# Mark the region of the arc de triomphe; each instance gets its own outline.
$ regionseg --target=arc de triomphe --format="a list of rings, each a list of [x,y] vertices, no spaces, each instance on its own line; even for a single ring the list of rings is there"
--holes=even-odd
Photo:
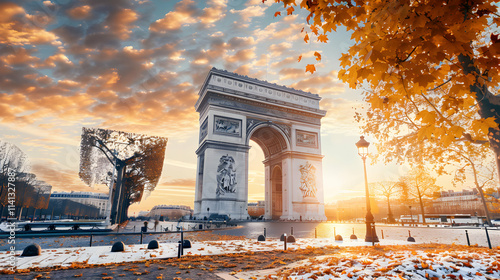
[[[265,218],[279,220],[326,220],[324,209],[321,144],[320,137],[321,119],[327,112],[319,109],[319,102],[321,98],[317,95],[212,68],[201,88],[195,108],[200,115],[199,147],[196,152],[198,157],[194,212],[196,219],[208,218],[212,214],[227,214],[233,219],[247,219],[248,185],[248,163],[249,141],[252,140],[262,148],[265,156]]]

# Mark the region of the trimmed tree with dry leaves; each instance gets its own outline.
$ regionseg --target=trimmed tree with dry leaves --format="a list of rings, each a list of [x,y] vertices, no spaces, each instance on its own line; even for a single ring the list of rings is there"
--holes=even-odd
[[[148,194],[156,187],[161,175],[167,142],[167,138],[95,128],[82,128],[80,164],[80,178],[87,184],[91,186],[95,184],[107,184],[112,180],[113,186],[111,215],[110,219],[112,223],[121,223],[127,220],[127,213],[130,205],[141,200],[144,194]]]

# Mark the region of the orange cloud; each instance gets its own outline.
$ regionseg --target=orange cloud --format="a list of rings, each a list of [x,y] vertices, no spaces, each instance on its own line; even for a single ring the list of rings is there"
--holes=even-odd
[[[271,54],[273,57],[277,57],[282,56],[284,52],[290,51],[292,47],[292,44],[288,42],[282,42],[282,43],[270,45],[268,49]]]
[[[225,17],[226,13],[226,10],[227,0],[211,0],[207,2],[207,7],[203,9],[203,11],[199,18],[202,23],[209,25],[211,25],[216,22]]]
[[[86,18],[90,15],[91,11],[91,7],[88,5],[82,5],[84,6],[79,6],[71,9],[67,11],[68,15],[72,18],[77,20],[81,20]]]
[[[173,179],[175,180],[161,182],[160,185],[165,186],[176,186],[191,187],[194,191],[194,189],[196,181],[193,177],[193,179]]]
[[[79,178],[78,174],[78,170],[67,169],[65,168],[61,168],[54,164],[41,163],[37,163],[32,166],[32,172],[40,179],[53,186],[52,191],[98,191],[100,190],[93,189],[83,183]],[[106,192],[105,190],[102,191]]]
[[[300,31],[303,27],[301,24],[293,23],[298,21],[291,20],[297,16],[287,16],[284,21],[275,22],[268,25],[263,29],[257,29],[253,31],[253,36],[260,42],[268,40],[279,39],[279,41],[285,40],[291,42],[301,39],[303,35]]]
[[[21,7],[11,2],[3,2],[5,3],[0,3],[0,14],[2,15],[0,18],[0,23],[7,23],[11,21],[14,16],[20,14],[24,14],[25,10]]]
[[[55,67],[59,64],[73,65],[73,64],[65,54],[59,53],[58,53],[47,58],[43,63],[37,66],[42,67],[53,68]]]
[[[305,77],[306,77],[305,74],[304,69],[298,68],[282,68],[279,72],[279,80],[283,80],[292,79],[296,80],[297,79],[301,79]]]
[[[156,21],[150,25],[149,30],[155,32],[165,32],[178,30],[184,25],[191,24],[197,22],[194,16],[198,11],[198,10],[193,0],[183,0],[175,5],[175,10],[170,12],[165,15],[165,17]]]
[[[35,49],[28,50],[24,48],[15,48],[12,52],[6,55],[2,56],[0,56],[0,60],[7,64],[12,65],[20,66],[21,65],[31,64],[40,60],[38,59],[40,58],[30,55],[36,51]]]
[[[237,51],[234,55],[228,56],[225,59],[226,61],[231,63],[240,62],[245,62],[254,58],[255,58],[255,48],[250,48],[252,49],[245,49]]]
[[[267,8],[268,7],[260,5],[256,5],[254,6],[249,6],[242,10],[237,10],[231,9],[230,12],[234,14],[238,14],[242,21],[249,21],[254,17],[258,17],[264,15],[265,12]]]
[[[2,17],[0,24],[0,44],[13,45],[17,46],[22,45],[51,44],[58,45],[57,37],[51,32],[47,31],[42,27],[49,22],[45,15],[28,15],[23,8],[15,4],[9,2],[0,4],[0,13]]]
[[[131,24],[135,22],[138,18],[138,14],[134,11],[130,9],[120,9],[122,10],[115,11],[110,13],[106,21],[109,25],[112,31],[119,39],[123,40],[128,39],[132,31],[132,27]]]
[[[337,75],[337,71],[332,71],[323,75],[317,74],[308,76],[307,78],[303,78],[298,82],[292,84],[291,87],[318,94],[323,95],[334,95],[338,94],[343,93],[345,88],[343,83],[339,82]],[[295,69],[284,69],[279,72],[283,71],[284,73],[289,72],[285,77],[297,77],[299,74],[299,70]],[[306,77],[303,71],[301,76]]]

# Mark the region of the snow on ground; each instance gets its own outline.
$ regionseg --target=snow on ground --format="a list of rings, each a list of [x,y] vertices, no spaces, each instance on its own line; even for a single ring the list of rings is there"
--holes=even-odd
[[[500,279],[500,251],[496,249],[492,250],[454,245],[451,250],[445,247],[419,250],[414,247],[394,247],[373,249],[369,248],[362,251],[358,249],[349,249],[334,255],[312,258],[295,265],[290,266],[277,272],[266,274],[266,279],[290,279],[294,280],[305,279],[355,279],[359,280],[366,279],[429,279],[433,280],[444,279]],[[233,275],[241,279],[256,279],[242,273]],[[252,274],[257,275],[257,271]]]
[[[50,249],[42,249],[42,253],[40,256],[28,257],[20,257],[21,251],[16,251],[16,255],[17,269],[22,269],[38,267],[70,266],[74,263],[101,264],[127,262],[140,261],[142,260],[177,257],[178,253],[178,243],[167,242],[169,243],[160,243],[160,248],[156,249],[147,249],[147,244],[137,245],[126,245],[126,252],[111,252],[111,246],[76,247],[72,248]],[[268,241],[260,242],[248,239],[242,240],[212,241],[192,242],[192,248],[183,250],[185,255],[211,255],[231,253],[253,252],[260,251],[269,251],[279,249],[283,249],[284,245],[279,239],[268,239]],[[287,248],[294,249],[312,247],[322,247],[327,245],[350,246],[363,246],[372,244],[361,241],[351,241],[337,242],[331,239],[319,239],[303,238],[294,243],[288,243]],[[11,255],[7,252],[0,252],[0,269],[5,268]],[[405,241],[381,240],[380,245],[410,244]]]

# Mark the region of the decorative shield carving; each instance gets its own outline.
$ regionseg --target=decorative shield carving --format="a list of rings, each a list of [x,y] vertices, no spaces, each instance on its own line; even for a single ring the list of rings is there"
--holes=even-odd
[[[302,192],[303,198],[310,197],[316,197],[317,188],[316,183],[316,174],[315,176],[316,169],[313,165],[308,162],[306,162],[306,164],[300,166],[301,180],[301,185],[299,188]]]
[[[236,190],[236,174],[235,161],[232,156],[225,155],[221,157],[217,171],[218,172],[217,177],[217,184],[216,195],[223,195],[227,193],[234,193]]]

